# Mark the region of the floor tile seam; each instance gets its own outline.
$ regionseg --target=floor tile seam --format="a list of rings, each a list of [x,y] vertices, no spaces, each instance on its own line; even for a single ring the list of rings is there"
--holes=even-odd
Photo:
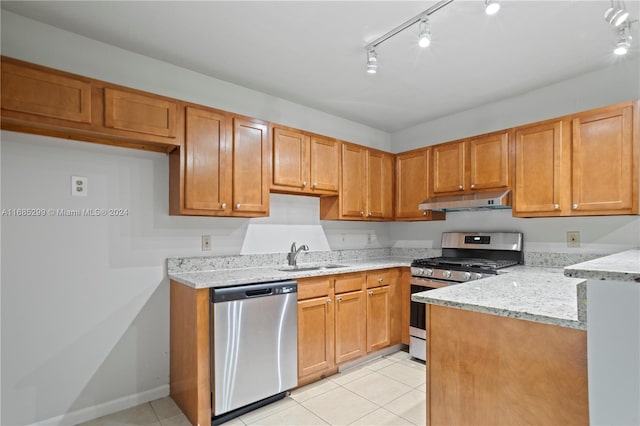
[[[241,417],[243,416],[239,416],[234,419],[236,419],[246,426],[250,426],[250,425],[258,423],[263,420],[271,416],[281,412],[291,407],[287,406],[284,406],[286,407],[279,408],[272,412],[266,415],[262,416],[260,416],[251,423],[245,422]],[[293,402],[298,405],[302,405],[300,403],[292,397],[289,396],[284,398],[289,398],[289,401],[293,401]],[[251,411],[247,413],[244,414],[251,416],[252,412]],[[265,406],[266,407],[269,405]]]
[[[411,388],[409,390],[405,392],[401,395],[386,403],[382,406],[380,407],[386,409],[387,406],[393,403],[401,398],[405,397],[410,393],[417,389]]]
[[[347,388],[345,388],[345,389],[358,396],[370,402],[380,408],[384,408],[385,406],[402,397],[407,395],[409,393],[415,389],[407,385],[400,382],[397,382],[407,387],[410,388],[397,397],[387,402],[383,405],[370,399],[365,396],[358,393]]]
[[[401,381],[390,375],[385,374],[381,372],[379,374],[383,375],[386,378],[388,378],[395,381],[396,382],[400,383],[413,389],[415,389],[418,387],[423,385],[423,383],[417,384],[419,385],[413,386],[411,385]]]
[[[372,403],[376,408],[375,409],[364,414],[364,416],[370,414],[377,409],[382,407],[378,404],[354,392],[349,389],[343,387],[345,391],[346,391],[352,394],[353,396],[364,399],[368,402]],[[331,425],[331,424],[328,419],[326,419],[319,414],[314,411],[310,408],[305,406],[304,404],[312,400],[317,397],[315,397],[308,400],[302,402],[301,405],[305,408],[310,411],[318,417],[323,421],[329,425]]]

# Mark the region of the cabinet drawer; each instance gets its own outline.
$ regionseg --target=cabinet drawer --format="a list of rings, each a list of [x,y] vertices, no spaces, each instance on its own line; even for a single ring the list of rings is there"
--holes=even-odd
[[[390,285],[392,281],[393,274],[393,270],[382,270],[378,271],[372,271],[367,274],[367,288],[379,287],[385,285]]]
[[[335,294],[343,293],[348,292],[362,290],[364,282],[363,274],[347,274],[335,277]]]
[[[171,138],[176,138],[176,120],[177,104],[161,98],[157,98],[136,93],[110,88],[104,88],[105,114],[105,127],[110,128],[135,132],[150,135]]]
[[[317,278],[310,278],[302,280],[298,280],[298,300],[302,300],[319,297],[325,296],[329,296],[330,284],[330,279],[326,277],[321,277]]]

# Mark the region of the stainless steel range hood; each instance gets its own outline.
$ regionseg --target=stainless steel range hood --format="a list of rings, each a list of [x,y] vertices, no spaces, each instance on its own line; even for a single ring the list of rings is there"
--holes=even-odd
[[[478,193],[431,197],[418,205],[420,210],[450,211],[471,210],[500,209],[507,209],[511,208],[511,190],[503,191],[481,192]]]

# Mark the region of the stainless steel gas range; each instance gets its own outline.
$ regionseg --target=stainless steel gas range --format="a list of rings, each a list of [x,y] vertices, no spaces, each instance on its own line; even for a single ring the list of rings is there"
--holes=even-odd
[[[500,269],[515,265],[524,263],[523,242],[522,233],[512,232],[444,232],[442,236],[442,257],[415,259],[411,264],[411,294],[416,293],[489,277],[497,274]],[[426,361],[426,344],[427,328],[424,303],[411,302],[410,325],[410,354],[414,357]]]

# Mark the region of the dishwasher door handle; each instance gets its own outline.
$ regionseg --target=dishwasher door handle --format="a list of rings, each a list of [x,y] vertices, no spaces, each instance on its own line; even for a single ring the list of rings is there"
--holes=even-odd
[[[263,296],[269,295],[273,294],[273,289],[271,288],[264,288],[266,289],[262,289],[246,291],[245,294],[247,298]]]

